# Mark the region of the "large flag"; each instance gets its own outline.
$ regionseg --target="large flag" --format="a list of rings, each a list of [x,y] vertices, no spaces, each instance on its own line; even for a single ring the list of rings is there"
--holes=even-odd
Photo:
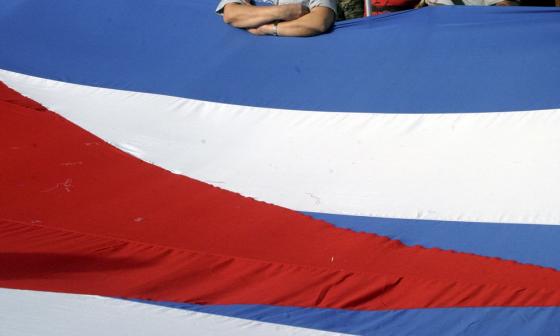
[[[214,12],[215,2],[206,0],[170,0],[54,1],[6,0],[0,1],[0,131],[0,335],[255,334],[492,335],[560,335],[560,29],[560,10],[552,8],[435,7],[337,23],[331,33],[311,38],[256,37],[225,24]]]

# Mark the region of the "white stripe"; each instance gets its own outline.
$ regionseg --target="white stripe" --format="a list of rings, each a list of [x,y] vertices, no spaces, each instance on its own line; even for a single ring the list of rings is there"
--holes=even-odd
[[[403,114],[309,112],[230,105],[159,95],[83,86],[32,77],[1,70],[0,79],[20,92],[129,153],[172,171],[254,198],[296,210],[329,213],[401,218],[512,223],[560,224],[560,110],[491,113]]]
[[[167,336],[180,335],[256,335],[336,335],[334,333],[270,323],[266,323],[165,307],[97,296],[5,289],[0,288],[0,335],[12,336],[37,335],[45,336],[78,335],[106,336],[115,335],[163,335]]]

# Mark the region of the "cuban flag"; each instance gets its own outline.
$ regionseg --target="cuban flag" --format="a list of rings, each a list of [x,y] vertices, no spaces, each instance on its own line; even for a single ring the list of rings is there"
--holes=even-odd
[[[315,335],[336,333],[386,335],[560,335],[560,147],[560,10],[552,8],[433,7],[337,23],[331,33],[311,38],[257,37],[226,25],[214,12],[214,0],[170,0],[54,1],[6,0],[0,1],[0,197],[0,335]]]

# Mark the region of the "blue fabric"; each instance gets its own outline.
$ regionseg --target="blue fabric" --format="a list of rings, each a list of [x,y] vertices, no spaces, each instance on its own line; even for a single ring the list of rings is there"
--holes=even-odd
[[[259,305],[221,305],[211,306],[145,301],[139,301],[168,307],[281,324],[330,331],[364,335],[402,336],[407,335],[421,336],[472,335],[512,336],[543,335],[560,335],[560,307],[504,308],[506,307],[486,308],[413,309],[407,310],[366,311],[356,311],[333,309],[286,307]]]
[[[560,271],[560,226],[548,225],[504,224],[423,220],[400,219],[337,215],[306,212],[309,216],[326,221],[339,227],[347,228],[355,231],[374,233],[399,240],[408,245],[420,245],[426,247],[432,247],[512,260],[520,262],[554,268]]]
[[[139,0],[59,1],[2,0],[0,4],[0,68],[53,79],[97,86],[165,94],[211,101],[247,105],[307,110],[411,113],[503,111],[554,108],[560,107],[560,95],[553,88],[560,87],[560,9],[516,7],[434,7],[339,23],[332,33],[312,38],[255,37],[244,31],[227,26],[214,11],[217,2],[206,0]]]
[[[214,12],[217,2],[208,0],[123,0],[71,1],[1,0],[0,5],[0,68],[58,80],[95,86],[172,95],[203,100],[244,105],[305,110],[410,113],[508,111],[560,108],[560,10],[552,8],[434,7],[338,23],[332,33],[312,38],[255,37],[244,31],[227,26]],[[157,303],[178,308],[311,328],[360,334],[395,335],[560,335],[560,308],[467,308],[378,311],[355,311],[250,305],[206,306]],[[426,222],[309,214],[343,227],[386,235],[412,245],[417,244],[516,260],[560,269],[558,248],[559,230],[551,226],[503,225],[495,224]]]

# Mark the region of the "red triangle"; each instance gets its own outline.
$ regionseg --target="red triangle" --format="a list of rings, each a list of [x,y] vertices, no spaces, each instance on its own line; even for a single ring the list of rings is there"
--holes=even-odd
[[[0,86],[0,234],[0,286],[4,287],[92,294],[165,301],[220,304],[243,303],[357,309],[381,309],[478,306],[537,306],[560,305],[560,271],[492,258],[420,247],[408,247],[397,241],[372,234],[352,232],[280,207],[253,200],[164,170],[134,158],[5,87]]]

